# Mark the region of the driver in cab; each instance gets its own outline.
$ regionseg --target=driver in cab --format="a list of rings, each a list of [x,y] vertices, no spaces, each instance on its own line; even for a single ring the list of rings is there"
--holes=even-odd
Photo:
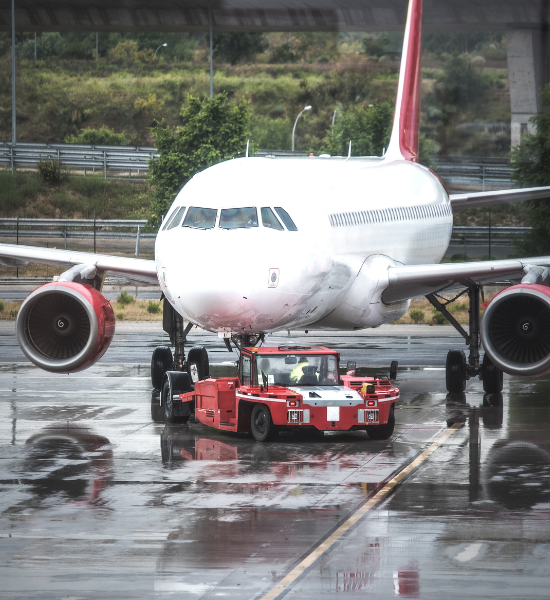
[[[290,377],[291,383],[296,384],[305,383],[304,379],[309,379],[314,378],[317,383],[320,375],[317,373],[312,373],[311,370],[315,371],[315,367],[307,368],[310,366],[307,357],[302,355],[298,358],[298,363],[291,372]]]

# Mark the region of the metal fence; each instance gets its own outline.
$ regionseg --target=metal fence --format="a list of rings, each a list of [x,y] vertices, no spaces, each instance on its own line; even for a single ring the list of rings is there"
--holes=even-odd
[[[156,233],[147,228],[145,220],[55,219],[13,218],[0,218],[0,241],[4,243],[20,244],[128,256],[139,256],[143,258],[153,258]],[[471,256],[479,256],[496,252],[501,255],[507,255],[512,251],[531,228],[525,227],[454,226],[448,254],[467,254]],[[18,277],[22,278],[35,277],[47,277],[61,273],[62,269],[44,265],[31,264],[27,267],[17,269],[0,266],[0,278]]]
[[[56,161],[86,175],[90,173],[101,173],[105,179],[108,173],[126,174],[131,178],[145,175],[148,171],[148,161],[158,156],[155,148],[149,147],[115,146],[102,146],[70,144],[17,143],[14,148],[10,142],[0,142],[0,166],[11,169],[26,168],[36,168],[39,162],[46,160]]]
[[[142,258],[153,258],[156,233],[146,228],[147,220],[58,219],[0,218],[0,241],[4,243],[18,244],[116,255],[121,256],[138,256]],[[48,277],[62,273],[63,269],[49,266],[30,263],[27,267],[17,269],[0,266],[0,277]]]
[[[110,146],[67,144],[17,143],[14,148],[10,142],[0,142],[0,167],[13,169],[24,168],[36,168],[40,160],[52,160],[57,161],[79,173],[101,173],[105,179],[110,174],[114,174],[137,178],[147,174],[149,161],[159,156],[154,147]],[[503,158],[463,157],[441,157],[434,161],[436,171],[449,186],[475,186],[481,189],[490,189],[509,186],[512,169],[508,166],[509,160]],[[279,158],[300,157],[307,157],[307,153],[269,150],[260,150],[256,156],[275,156]]]

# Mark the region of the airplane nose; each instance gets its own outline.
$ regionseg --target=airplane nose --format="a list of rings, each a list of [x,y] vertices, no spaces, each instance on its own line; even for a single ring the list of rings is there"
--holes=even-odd
[[[193,278],[191,285],[186,286],[180,297],[183,310],[190,318],[202,323],[209,329],[217,330],[222,327],[230,327],[236,331],[250,323],[252,312],[251,294],[252,290],[250,274],[246,277],[239,273],[237,269],[226,267],[208,268],[198,276]]]

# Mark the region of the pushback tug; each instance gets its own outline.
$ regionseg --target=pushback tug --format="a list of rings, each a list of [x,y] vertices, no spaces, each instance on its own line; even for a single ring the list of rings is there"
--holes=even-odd
[[[250,432],[258,442],[273,440],[281,430],[299,429],[322,432],[335,431],[366,430],[371,439],[387,439],[394,432],[394,404],[399,398],[399,390],[387,379],[355,376],[355,370],[351,369],[343,376],[339,375],[339,353],[324,347],[282,345],[277,347],[245,347],[241,349],[237,376],[213,378],[208,377],[208,358],[204,348],[198,347],[190,351],[190,362],[194,367],[189,372],[167,371],[164,376],[160,396],[152,411],[160,412],[168,423],[186,423],[193,414],[200,423],[225,431]],[[397,363],[393,362],[391,371],[396,372]],[[152,371],[156,368],[153,360]]]

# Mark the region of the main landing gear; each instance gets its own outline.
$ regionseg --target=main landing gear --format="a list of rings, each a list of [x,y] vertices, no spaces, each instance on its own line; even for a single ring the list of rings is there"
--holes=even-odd
[[[502,391],[503,385],[503,372],[492,363],[487,355],[483,355],[483,360],[480,365],[480,297],[483,293],[482,286],[475,284],[470,284],[465,290],[452,299],[447,301],[433,293],[425,296],[435,308],[443,314],[460,334],[465,338],[466,344],[469,348],[468,359],[464,350],[457,349],[450,350],[447,355],[446,366],[446,386],[449,393],[463,393],[466,388],[466,381],[472,377],[478,376],[483,382],[483,388],[486,393],[498,393]],[[469,299],[469,334],[464,329],[447,309],[448,305],[467,292]]]

